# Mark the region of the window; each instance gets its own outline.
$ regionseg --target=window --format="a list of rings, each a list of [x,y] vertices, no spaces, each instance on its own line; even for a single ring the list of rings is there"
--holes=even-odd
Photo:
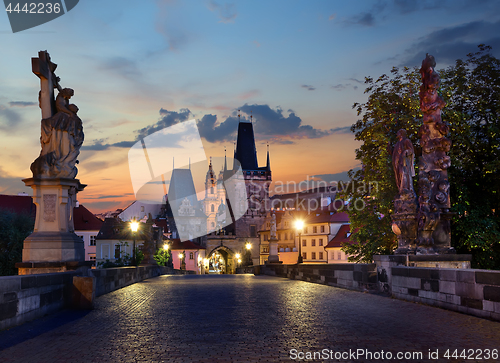
[[[194,253],[192,252],[190,252],[189,257],[190,260],[193,260],[194,258]]]
[[[341,260],[341,252],[338,252],[337,256],[338,260]]]
[[[96,246],[96,236],[90,236],[90,244],[88,245],[92,246]]]
[[[335,254],[333,251],[331,254],[331,259],[334,260],[335,260]]]
[[[264,241],[267,241],[268,239],[268,235],[266,234],[264,234]]]
[[[256,237],[256,226],[254,225],[250,225],[250,237]]]
[[[302,246],[305,247],[307,246],[307,242],[304,238],[304,240],[302,240]]]
[[[266,224],[268,229],[269,227],[270,229],[270,223],[269,222]]]
[[[214,212],[214,206],[212,203],[211,208],[211,212]]]
[[[311,257],[312,260],[315,260],[316,258],[316,253],[314,252],[312,252]]]
[[[325,226],[321,226],[321,233],[324,233],[325,231]]]
[[[268,253],[269,251],[268,252],[268,247],[263,247],[262,250],[263,253]]]
[[[214,193],[214,189],[212,186],[210,189],[210,193],[213,194]]]
[[[321,237],[319,240],[319,246],[323,246],[323,240]]]
[[[115,249],[114,258],[116,259],[120,258],[121,246],[119,245],[115,245]]]
[[[323,252],[319,252],[319,259],[322,260],[323,260]]]
[[[316,246],[316,241],[317,240],[313,239],[311,241],[311,246]]]
[[[284,240],[287,240],[287,233],[284,233]]]
[[[308,227],[304,227],[304,234],[307,234],[308,232]]]
[[[294,232],[290,232],[290,239],[293,240],[294,238]]]
[[[302,255],[303,259],[306,260],[307,258],[307,252],[303,252]]]
[[[81,238],[82,241],[84,241],[84,236],[79,235],[78,237]]]
[[[141,212],[144,212],[144,206],[141,206]]]
[[[215,226],[215,222],[212,222],[211,225],[213,229]]]
[[[313,233],[317,233],[317,226],[314,226],[313,229]]]
[[[281,233],[279,233],[277,234],[278,240],[281,240]]]

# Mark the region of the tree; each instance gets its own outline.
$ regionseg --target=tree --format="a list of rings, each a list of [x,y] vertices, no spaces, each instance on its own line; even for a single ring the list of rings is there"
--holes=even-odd
[[[34,225],[34,221],[29,215],[23,214],[19,214],[5,210],[0,209],[0,275],[17,275],[17,270],[15,267],[15,263],[22,261],[22,252],[24,239],[33,231]]]
[[[489,53],[490,47],[480,45],[477,53],[467,55],[467,61],[457,60],[455,65],[440,71],[442,84],[441,93],[447,105],[443,110],[443,118],[450,126],[452,168],[448,169],[451,186],[452,210],[457,213],[452,223],[452,245],[461,253],[473,253],[473,267],[500,268],[500,225],[498,215],[500,200],[500,177],[498,171],[500,164],[500,134],[498,117],[500,113],[500,61]],[[344,251],[351,255],[351,261],[364,262],[371,261],[373,254],[390,254],[396,245],[396,235],[392,232],[390,215],[393,211],[393,200],[397,192],[391,163],[390,146],[396,142],[396,134],[399,129],[405,129],[414,146],[417,155],[421,154],[417,132],[422,122],[418,93],[421,82],[418,67],[412,69],[405,67],[402,72],[397,68],[391,69],[391,76],[383,75],[376,80],[366,76],[368,102],[361,104],[355,103],[353,107],[362,118],[352,125],[351,131],[355,133],[355,139],[364,142],[356,152],[356,159],[361,161],[361,170],[348,172],[352,182],[340,194],[350,202],[348,210],[355,244],[343,246]]]

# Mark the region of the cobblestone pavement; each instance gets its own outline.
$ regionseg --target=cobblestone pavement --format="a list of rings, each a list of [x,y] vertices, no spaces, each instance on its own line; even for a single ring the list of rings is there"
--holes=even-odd
[[[100,297],[96,300],[96,309],[89,312],[64,311],[0,333],[0,362],[51,362],[290,362],[301,357],[300,352],[321,352],[329,355],[317,356],[315,361],[370,362],[374,361],[411,362],[447,362],[500,361],[500,359],[479,360],[479,350],[467,356],[474,359],[445,359],[445,349],[458,349],[458,355],[465,349],[483,349],[483,359],[486,355],[485,349],[500,349],[500,323],[426,306],[375,295],[339,289],[327,286],[266,276],[240,275],[163,276],[138,283]],[[424,358],[402,359],[395,356],[399,352],[410,354],[422,352]],[[358,350],[373,354],[371,358],[349,354]],[[438,349],[439,359],[429,360],[429,351],[434,352]],[[392,360],[374,359],[385,357],[392,353]]]

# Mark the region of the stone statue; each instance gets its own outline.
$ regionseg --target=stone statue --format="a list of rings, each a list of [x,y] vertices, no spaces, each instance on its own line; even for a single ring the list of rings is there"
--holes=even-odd
[[[451,247],[450,221],[451,217],[450,213],[449,184],[447,174],[447,170],[451,163],[450,158],[446,153],[450,150],[451,142],[446,136],[449,131],[449,127],[441,118],[441,110],[446,104],[438,92],[440,81],[439,74],[435,71],[436,61],[432,55],[427,54],[422,63],[420,71],[422,79],[422,84],[420,88],[420,105],[423,115],[423,123],[419,131],[422,154],[419,161],[419,187],[418,194],[419,208],[417,218],[418,224],[417,253],[427,254],[446,253],[455,252]]]
[[[40,179],[59,178],[75,178],[78,171],[75,165],[84,139],[82,120],[77,116],[78,106],[69,103],[70,98],[75,94],[71,88],[60,88],[59,79],[54,72],[57,66],[51,62],[50,57],[47,52],[39,52],[39,58],[34,58],[33,71],[41,80],[41,89],[39,97],[39,103],[42,110],[41,133],[41,149],[40,156],[32,163],[31,168],[34,178]],[[54,103],[53,94],[53,88],[57,88],[59,92]]]
[[[277,229],[276,216],[273,212],[271,223],[270,232],[270,238],[272,239],[276,239],[277,237]]]
[[[394,147],[392,155],[392,162],[397,186],[400,195],[414,192],[412,179],[415,175],[414,162],[414,149],[412,143],[407,137],[406,130],[402,129],[397,132],[398,141]]]

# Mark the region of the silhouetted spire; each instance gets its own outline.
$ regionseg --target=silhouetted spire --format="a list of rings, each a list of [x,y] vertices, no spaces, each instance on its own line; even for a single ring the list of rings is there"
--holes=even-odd
[[[270,171],[270,161],[269,148],[269,144],[267,144],[267,159],[266,170],[269,171]]]

